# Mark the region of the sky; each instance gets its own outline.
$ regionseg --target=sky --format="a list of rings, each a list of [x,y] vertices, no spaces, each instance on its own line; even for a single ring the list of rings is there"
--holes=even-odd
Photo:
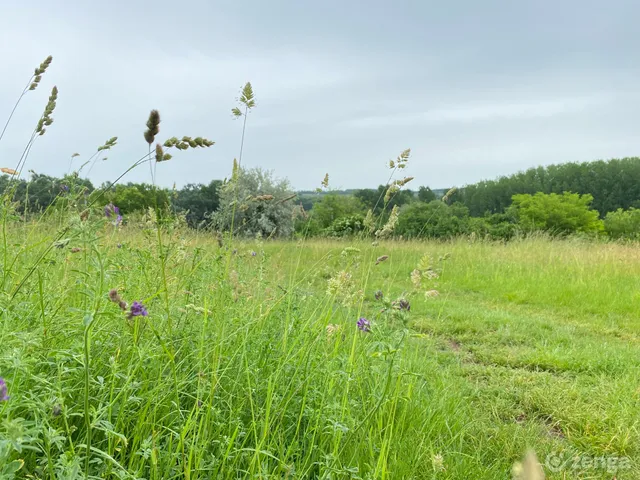
[[[534,166],[565,162],[615,158],[640,155],[640,36],[637,32],[640,1],[541,0],[361,1],[248,0],[242,1],[184,0],[180,2],[112,0],[108,2],[3,0],[0,4],[0,125],[5,121],[33,69],[50,53],[54,60],[37,90],[26,94],[0,144],[0,166],[14,168],[54,86],[60,91],[50,130],[33,145],[25,169],[60,177],[69,170],[71,153],[80,153],[70,168],[78,168],[107,138],[118,136],[118,145],[93,167],[88,176],[95,184],[114,179],[148,150],[143,134],[150,109],[158,109],[162,119],[159,141],[174,136],[202,136],[217,142],[208,150],[177,152],[171,161],[157,165],[157,183],[164,186],[204,183],[228,176],[240,148],[242,123],[230,115],[244,82],[252,82],[258,106],[248,115],[242,166],[273,170],[277,177],[287,177],[295,189],[315,189],[329,172],[331,188],[367,188],[387,182],[387,162],[409,147],[412,151],[407,174],[416,177],[411,186],[452,187],[509,174]],[[149,168],[141,167],[129,173],[124,181],[150,181]]]

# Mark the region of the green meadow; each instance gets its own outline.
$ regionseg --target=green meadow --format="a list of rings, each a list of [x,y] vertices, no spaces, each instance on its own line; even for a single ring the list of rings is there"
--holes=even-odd
[[[220,239],[177,227],[115,227],[94,214],[87,219],[71,213],[66,238],[49,248],[56,231],[53,223],[5,223],[2,248],[0,371],[6,382],[8,399],[0,403],[0,478],[54,479],[97,478],[130,479],[288,478],[355,479],[510,479],[514,464],[533,448],[549,479],[640,479],[640,250],[637,246],[539,237],[500,243],[460,239],[452,242],[242,241]],[[130,307],[140,302],[148,316]]]

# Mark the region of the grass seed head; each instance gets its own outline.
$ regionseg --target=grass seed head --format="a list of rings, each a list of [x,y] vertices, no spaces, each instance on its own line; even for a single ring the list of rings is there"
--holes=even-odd
[[[150,146],[154,141],[156,136],[159,132],[160,116],[158,111],[154,109],[150,112],[149,117],[146,124],[147,129],[144,133],[144,138]]]

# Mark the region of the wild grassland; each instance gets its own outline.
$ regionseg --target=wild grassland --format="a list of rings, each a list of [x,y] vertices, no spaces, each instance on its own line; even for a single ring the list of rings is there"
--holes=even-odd
[[[10,399],[1,403],[0,458],[6,470],[21,467],[15,478],[115,478],[290,478],[485,479],[508,478],[513,464],[532,446],[543,463],[548,455],[614,458],[622,468],[615,471],[585,463],[556,472],[546,469],[547,478],[640,478],[640,317],[640,250],[634,246],[534,239],[502,244],[462,241],[450,243],[342,243],[330,241],[218,243],[211,237],[178,230],[145,229],[82,226],[80,222],[70,243],[50,250],[16,294],[16,289],[47,246],[47,225],[10,226],[4,251],[0,375],[7,380]],[[108,298],[112,288],[127,302],[142,301],[150,315],[130,317]],[[371,321],[371,332],[360,331],[355,324],[361,316]],[[412,283],[411,272],[421,266],[421,287]],[[391,304],[401,297],[410,303],[410,312]],[[378,289],[385,295],[380,301],[373,297]]]

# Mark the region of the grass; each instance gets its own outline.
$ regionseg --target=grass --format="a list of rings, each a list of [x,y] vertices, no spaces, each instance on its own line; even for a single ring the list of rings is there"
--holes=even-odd
[[[160,241],[156,228],[114,227],[92,218],[74,224],[68,245],[50,250],[16,295],[15,290],[56,232],[48,223],[8,225],[1,296],[0,374],[8,383],[10,399],[0,404],[0,478],[34,478],[242,478],[483,479],[508,478],[513,465],[531,446],[542,460],[605,457],[622,468],[567,463],[560,471],[544,470],[548,478],[640,478],[640,321],[637,314],[640,297],[640,250],[635,246],[535,239],[499,244],[461,240],[450,243],[345,243],[328,241],[235,243],[220,247],[214,238],[168,227]],[[142,301],[150,316],[130,318],[107,298],[113,288],[128,302]],[[439,278],[424,278],[417,289],[409,277],[417,266],[439,272]],[[356,322],[361,315],[372,321],[371,333],[358,331]],[[392,301],[403,297],[411,303],[410,313],[393,307]],[[385,293],[382,300],[373,299],[377,289]],[[438,290],[439,296],[425,297],[428,290]],[[375,265],[381,254],[390,258]]]

